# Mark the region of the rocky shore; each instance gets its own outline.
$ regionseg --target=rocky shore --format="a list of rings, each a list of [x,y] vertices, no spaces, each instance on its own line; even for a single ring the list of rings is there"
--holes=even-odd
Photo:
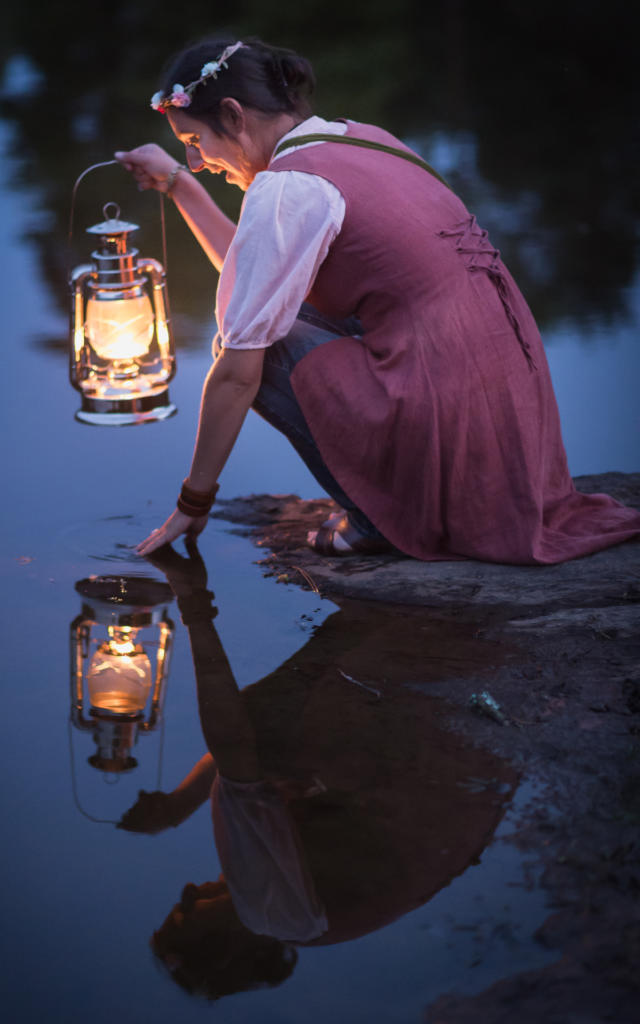
[[[437,666],[426,666],[424,649],[412,651],[411,630],[403,629],[402,665],[407,684],[448,700],[448,726],[474,743],[508,759],[522,776],[536,782],[536,796],[519,822],[517,841],[539,865],[551,912],[535,938],[558,954],[547,968],[508,977],[475,997],[445,996],[424,1011],[427,1024],[524,1024],[614,1021],[618,1024],[636,1022],[640,1000],[640,668],[640,542],[630,542],[564,565],[545,567],[515,567],[474,562],[422,563],[399,556],[320,558],[304,545],[307,531],[316,528],[334,506],[327,500],[303,501],[294,496],[259,495],[220,503],[214,514],[255,539],[262,571],[280,582],[314,589],[363,618],[381,602],[406,625],[420,622],[438,638]],[[640,474],[609,473],[576,479],[576,487],[586,492],[606,492],[624,503],[640,509]],[[478,692],[489,694],[490,701],[477,705]]]

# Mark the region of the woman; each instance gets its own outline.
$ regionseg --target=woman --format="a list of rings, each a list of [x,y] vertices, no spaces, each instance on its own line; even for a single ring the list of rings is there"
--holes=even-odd
[[[625,540],[640,532],[640,515],[604,495],[579,495],[569,476],[555,400],[540,336],[528,307],[487,236],[452,191],[399,141],[377,127],[311,117],[312,68],[300,56],[260,43],[217,39],[191,47],[177,57],[152,101],[185,146],[189,170],[220,173],[247,193],[237,229],[184,167],[154,144],[116,155],[144,187],[168,192],[221,275],[218,290],[216,359],[205,383],[192,466],[172,516],[137,548],[143,556],[185,532],[195,534],[204,529],[220,473],[251,405],[288,436],[318,480],[345,510],[308,539],[323,554],[376,552],[394,547],[423,560],[467,558],[521,564],[561,562]]]

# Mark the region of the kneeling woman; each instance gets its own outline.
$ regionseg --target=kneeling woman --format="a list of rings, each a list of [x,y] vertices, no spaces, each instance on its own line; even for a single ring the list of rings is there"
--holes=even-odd
[[[526,303],[486,234],[447,185],[407,147],[380,128],[348,121],[325,121],[310,114],[313,73],[304,58],[261,43],[216,39],[191,47],[176,58],[152,101],[185,146],[188,170],[155,144],[116,154],[142,186],[169,193],[218,271],[216,358],[204,384],[195,454],[174,513],[137,548],[142,556],[185,533],[203,530],[222,469],[251,405],[288,436],[321,485],[345,511],[308,538],[324,554],[381,551],[392,547],[421,560],[469,558],[518,564],[563,562],[630,538],[640,532],[640,515],[604,495],[582,495],[573,488],[562,442],[558,413],[540,336]],[[223,214],[189,170],[220,173],[246,193],[238,226]]]

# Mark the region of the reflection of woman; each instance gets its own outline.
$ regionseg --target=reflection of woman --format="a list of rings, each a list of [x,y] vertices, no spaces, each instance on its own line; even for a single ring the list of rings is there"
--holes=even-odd
[[[173,793],[144,793],[123,819],[122,828],[151,832],[177,825],[210,797],[217,846],[224,879],[185,887],[182,898],[154,936],[153,947],[181,985],[216,996],[239,988],[281,981],[295,965],[295,947],[338,943],[372,932],[422,904],[478,856],[498,823],[515,775],[498,758],[470,748],[434,726],[430,702],[399,687],[391,700],[371,701],[371,694],[339,677],[336,667],[359,648],[376,664],[399,627],[374,611],[371,623],[351,618],[349,611],[334,615],[296,656],[259,683],[239,693],[215,629],[204,567],[194,547],[188,561],[169,548],[153,559],[168,575],[190,635],[203,734],[209,750]]]
[[[314,82],[309,64],[296,55],[258,43],[218,39],[189,48],[174,61],[153,101],[184,145],[190,170],[220,173],[247,193],[237,230],[189,173],[155,144],[117,155],[142,185],[169,193],[221,275],[217,298],[218,356],[205,384],[193,462],[175,513],[138,548],[143,555],[185,531],[201,531],[215,494],[216,481],[251,404],[289,438],[324,487],[347,513],[309,537],[320,553],[383,551],[390,543],[409,555],[426,560],[465,557],[513,563],[555,563],[623,541],[640,531],[640,516],[607,497],[578,495],[569,476],[556,407],[541,340],[528,307],[485,233],[446,185],[389,133],[369,125],[311,117],[308,98]],[[306,296],[318,311],[295,319]]]

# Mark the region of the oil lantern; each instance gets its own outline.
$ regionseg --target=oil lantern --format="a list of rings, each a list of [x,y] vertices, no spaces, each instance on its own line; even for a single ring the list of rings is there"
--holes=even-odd
[[[113,777],[130,771],[138,764],[132,752],[139,736],[156,730],[161,718],[175,624],[167,616],[167,607],[173,598],[171,588],[164,582],[137,577],[97,577],[79,581],[75,588],[83,597],[82,613],[71,623],[71,723],[76,729],[93,733],[96,750],[88,759],[89,765]]]
[[[98,244],[92,255],[93,262],[76,267],[71,274],[70,380],[82,397],[81,407],[76,414],[77,420],[94,425],[123,425],[166,419],[177,410],[169,399],[168,385],[175,372],[175,357],[165,294],[165,274],[162,264],[155,259],[139,257],[136,249],[130,247],[129,237],[139,226],[120,219],[120,210],[116,203],[107,203],[103,208],[104,221],[86,229],[90,235],[97,236]]]

